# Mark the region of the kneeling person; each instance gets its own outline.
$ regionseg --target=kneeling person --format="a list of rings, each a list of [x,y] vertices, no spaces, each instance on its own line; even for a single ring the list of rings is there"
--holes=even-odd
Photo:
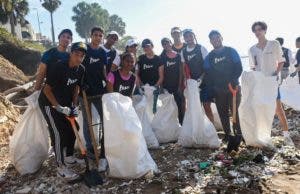
[[[134,55],[135,54],[127,52],[129,53],[124,53],[121,57],[121,68],[118,70],[114,72],[110,72],[107,77],[107,88],[108,92],[118,92],[125,96],[131,97],[134,90],[135,84],[135,77],[133,73],[132,72],[133,67],[134,69],[135,59]]]
[[[55,158],[58,166],[57,171],[57,175],[69,181],[76,179],[80,177],[66,166],[75,162],[73,155],[74,151],[74,146],[76,138],[71,125],[66,117],[78,115],[77,102],[80,86],[85,70],[81,63],[84,58],[87,49],[84,43],[79,42],[72,45],[71,50],[70,59],[66,61],[61,61],[55,64],[48,69],[45,87],[43,89],[39,98],[39,103],[43,114],[48,124],[50,133],[52,133],[50,136],[54,144]]]

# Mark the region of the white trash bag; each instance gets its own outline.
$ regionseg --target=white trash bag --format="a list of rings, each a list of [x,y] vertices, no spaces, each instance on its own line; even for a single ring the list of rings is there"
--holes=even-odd
[[[28,107],[24,113],[21,117],[20,120],[16,126],[13,134],[10,140],[9,147],[9,156],[12,163],[21,175],[27,174],[34,173],[40,168],[45,160],[48,159],[48,152],[49,146],[48,131],[47,124],[41,111],[38,102],[38,98],[41,91],[37,91],[25,99],[28,105]]]
[[[93,129],[97,146],[99,143],[99,133],[100,125],[99,123],[101,122],[99,114],[97,110],[93,104],[92,103],[91,109],[92,115],[92,119]],[[79,125],[79,135],[84,147],[86,147],[86,143],[83,132],[83,115],[81,110],[80,110],[77,118],[76,119]],[[76,139],[75,146],[75,148],[79,149],[78,143]],[[82,110],[85,107],[81,107]]]
[[[222,123],[218,113],[217,108],[215,103],[211,103],[211,107],[214,119],[214,125],[216,129],[221,130],[223,129]]]
[[[157,111],[154,115],[151,125],[159,143],[162,143],[175,142],[178,140],[179,132],[180,132],[181,126],[178,119],[178,109],[173,95],[168,93],[164,93],[166,94],[161,94],[157,97],[161,102],[161,106],[157,106]]]
[[[187,109],[184,118],[182,127],[181,132],[178,139],[178,143],[184,147],[192,147],[197,148],[201,147],[212,148],[218,148],[220,145],[220,141],[217,135],[216,130],[214,126],[207,117],[205,113],[201,104],[200,99],[198,83],[196,80],[188,79],[187,82],[187,87],[184,92],[186,98],[187,104]]]
[[[300,87],[298,75],[293,78],[289,77],[285,80],[283,82],[280,88],[281,97],[281,101],[286,105],[292,108],[297,111],[300,111],[300,99],[299,101],[300,93]]]
[[[241,103],[239,107],[239,115],[242,134],[247,145],[258,147],[267,146],[272,146],[271,137],[271,130],[276,108],[276,100],[278,88],[278,84],[275,77],[266,77],[260,72],[251,71],[253,72],[243,72],[242,77],[242,90],[241,88],[242,98]]]
[[[126,179],[138,178],[144,175],[150,171],[156,171],[157,167],[149,153],[147,147],[142,131],[142,125],[132,105],[132,100],[128,97],[122,95],[118,93],[111,93],[103,95],[102,100],[103,104],[104,130],[104,141],[109,170],[109,176],[119,178],[128,178]]]
[[[147,105],[147,101],[145,96],[137,95],[136,95],[132,97],[133,101],[133,105],[138,116],[140,120],[142,127],[142,131],[147,144],[147,147],[150,148],[158,148],[159,146],[158,140],[157,139],[154,133],[148,116],[147,115],[146,111]]]

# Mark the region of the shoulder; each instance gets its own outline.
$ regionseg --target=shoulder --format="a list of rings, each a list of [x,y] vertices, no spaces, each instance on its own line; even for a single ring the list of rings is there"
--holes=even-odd
[[[143,54],[139,56],[138,59],[139,60],[144,60],[146,56],[147,55]]]
[[[269,43],[272,47],[280,47],[281,49],[281,47],[280,43],[276,40],[270,40],[268,41]]]
[[[254,45],[251,47],[250,46],[249,52],[252,54],[256,52],[257,50],[257,48],[256,44]]]

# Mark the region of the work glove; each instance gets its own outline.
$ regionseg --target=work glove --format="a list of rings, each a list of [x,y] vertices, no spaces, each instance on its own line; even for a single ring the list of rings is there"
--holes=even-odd
[[[56,111],[57,111],[67,116],[70,116],[71,112],[71,109],[68,107],[63,107],[60,105],[56,105],[58,106],[55,106]]]
[[[292,77],[292,78],[296,76],[298,72],[296,71],[292,73],[291,72],[290,77]]]

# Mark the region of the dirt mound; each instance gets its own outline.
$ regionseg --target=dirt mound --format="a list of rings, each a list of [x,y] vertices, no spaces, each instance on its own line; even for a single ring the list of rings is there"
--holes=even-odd
[[[0,54],[0,92],[2,92],[18,85],[22,85],[29,81],[27,77],[26,77],[22,71],[12,64],[2,56]]]
[[[3,146],[8,144],[9,140],[9,136],[12,135],[13,130],[18,120],[19,116],[19,110],[13,107],[12,103],[7,100],[2,96],[0,94],[0,147],[4,147]]]

